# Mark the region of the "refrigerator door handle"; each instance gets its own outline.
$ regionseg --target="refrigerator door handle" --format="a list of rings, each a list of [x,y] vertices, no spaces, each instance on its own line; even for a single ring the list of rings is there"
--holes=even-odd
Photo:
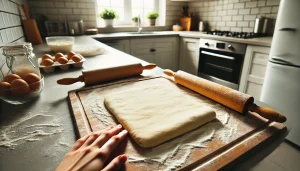
[[[294,64],[290,62],[283,59],[281,58],[283,57],[279,58],[281,57],[272,56],[272,58],[271,59],[275,62],[277,62],[288,65],[292,65]]]
[[[279,31],[293,31],[293,32],[297,30],[296,28],[280,28]]]

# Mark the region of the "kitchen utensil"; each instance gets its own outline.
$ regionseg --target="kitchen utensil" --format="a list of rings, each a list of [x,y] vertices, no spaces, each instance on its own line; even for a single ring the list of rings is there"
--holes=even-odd
[[[261,34],[262,33],[262,29],[264,21],[264,18],[260,17],[261,18],[256,18],[255,21],[254,30],[252,31],[256,34]]]
[[[264,18],[263,22],[262,31],[261,33],[264,35],[268,34],[267,33],[269,20],[270,19]]]
[[[34,19],[30,19],[30,17],[28,13],[27,6],[26,8],[25,4],[22,4],[21,6],[24,13],[26,17],[26,19],[22,21],[24,27],[25,33],[27,40],[33,44],[33,45],[42,44],[43,42],[35,20]]]
[[[232,89],[215,83],[201,78],[187,73],[179,70],[175,73],[170,70],[165,70],[164,72],[166,75],[174,77],[175,82],[201,94],[226,106],[238,112],[245,114],[249,111],[255,112],[261,116],[267,119],[278,122],[282,123],[286,121],[286,117],[279,113],[271,109],[263,107],[257,106],[254,102],[254,98],[251,96],[237,91]]]
[[[205,31],[205,23],[202,21],[200,21],[199,24],[199,31],[201,32]]]
[[[156,67],[156,64],[148,64],[144,66],[143,66],[139,63],[134,63],[136,64],[131,64],[113,67],[96,69],[92,70],[82,71],[82,75],[76,78],[64,78],[57,81],[58,84],[65,85],[69,85],[78,82],[83,82],[87,85],[97,84],[98,83],[115,80],[128,77],[137,76],[141,74],[142,74],[143,70],[150,70]]]
[[[79,21],[69,21],[68,24],[69,34],[72,35],[82,35],[84,34],[83,25],[83,21],[81,20]]]

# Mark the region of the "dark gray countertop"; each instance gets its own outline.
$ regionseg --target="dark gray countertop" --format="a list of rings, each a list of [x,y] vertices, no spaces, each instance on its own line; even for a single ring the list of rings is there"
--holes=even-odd
[[[56,81],[61,78],[68,77],[76,77],[81,75],[81,70],[108,66],[113,65],[136,62],[141,60],[107,46],[87,36],[76,37],[76,45],[96,45],[106,48],[105,54],[93,57],[87,57],[82,69],[72,69],[65,71],[57,71],[49,74],[43,73],[45,77],[45,86],[39,98],[31,102],[21,105],[13,105],[0,101],[0,143],[9,140],[14,140],[19,137],[23,137],[23,140],[11,142],[16,145],[11,149],[0,146],[0,170],[6,171],[14,170],[47,171],[53,170],[59,163],[63,157],[76,140],[75,132],[71,117],[71,109],[68,103],[67,94],[68,91],[83,87],[84,83],[77,83],[67,86],[58,85]],[[243,169],[251,167],[255,163],[268,154],[282,141],[283,137],[274,142],[268,151],[265,150],[260,152],[260,156],[254,157],[242,165]],[[43,53],[48,53],[48,47],[44,44],[33,47],[37,57],[41,57]],[[162,69],[158,68],[153,70],[144,72],[143,75],[158,75],[162,74]],[[33,131],[42,131],[49,134],[41,134],[34,139],[25,137],[33,132]]]
[[[56,81],[61,78],[68,77],[77,77],[81,74],[81,70],[108,66],[142,61],[136,58],[107,46],[87,36],[76,37],[75,45],[97,45],[105,48],[105,54],[93,57],[86,57],[87,61],[83,65],[83,69],[72,69],[65,71],[58,70],[53,73],[43,73],[45,85],[43,90],[38,99],[22,105],[11,105],[0,100],[0,145],[5,139],[4,134],[12,140],[18,137],[24,137],[30,132],[38,130],[48,133],[59,132],[52,135],[40,136],[33,137],[41,140],[29,142],[27,137],[23,140],[12,142],[15,146],[14,149],[0,147],[0,171],[17,170],[40,171],[53,170],[59,163],[65,154],[76,140],[75,133],[71,117],[71,111],[67,97],[67,92],[76,89],[83,87],[84,83],[77,83],[67,86],[58,85]],[[44,43],[43,45],[34,46],[34,52],[37,57],[41,57],[44,53],[49,53],[47,47]],[[142,75],[158,75],[163,73],[159,67],[151,71],[145,71]],[[49,124],[53,126],[38,126],[35,124]],[[34,118],[27,120],[32,117]]]

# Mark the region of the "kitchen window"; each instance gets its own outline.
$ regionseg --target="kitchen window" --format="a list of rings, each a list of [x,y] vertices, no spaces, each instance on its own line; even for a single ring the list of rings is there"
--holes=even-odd
[[[143,25],[147,25],[147,14],[154,11],[158,11],[160,15],[160,17],[164,15],[164,13],[162,9],[165,9],[165,0],[112,0],[97,0],[97,23],[99,27],[103,27],[104,26],[104,22],[103,21],[99,16],[100,13],[105,9],[112,9],[116,11],[119,16],[119,18],[114,21],[114,25],[124,26],[129,25],[131,25],[132,21],[132,17],[136,17],[140,14],[142,19],[142,23]],[[157,20],[157,25],[163,25],[164,23],[162,19],[165,17],[161,17],[163,18]]]

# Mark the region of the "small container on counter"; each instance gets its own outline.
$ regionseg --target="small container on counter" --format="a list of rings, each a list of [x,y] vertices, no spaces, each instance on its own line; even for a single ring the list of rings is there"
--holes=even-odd
[[[24,42],[26,43],[13,43],[2,46],[3,54],[5,58],[0,60],[2,60],[0,71],[0,98],[5,101],[9,103],[16,104],[22,104],[30,101],[38,97],[44,86],[43,77],[40,72],[35,54],[31,51],[33,50],[31,43]]]

